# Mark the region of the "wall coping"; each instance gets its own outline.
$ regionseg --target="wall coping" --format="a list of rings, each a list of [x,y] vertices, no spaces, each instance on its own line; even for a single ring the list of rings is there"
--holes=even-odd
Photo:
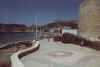
[[[11,67],[24,67],[24,64],[21,62],[21,60],[20,60],[21,58],[18,57],[23,53],[25,52],[31,51],[32,49],[34,50],[35,49],[38,48],[40,45],[39,45],[39,41],[34,41],[34,43],[32,42],[32,44],[33,46],[27,49],[21,50],[21,51],[19,51],[13,54],[13,55],[11,55],[10,59],[11,59]],[[35,51],[37,51],[35,50]],[[34,52],[34,51],[33,51]],[[23,57],[23,56],[22,57]]]

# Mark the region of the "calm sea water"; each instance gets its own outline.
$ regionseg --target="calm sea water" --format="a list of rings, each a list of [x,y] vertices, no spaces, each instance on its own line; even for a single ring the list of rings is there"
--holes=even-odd
[[[25,33],[21,32],[0,32],[0,41],[3,41],[4,43],[11,42],[20,41],[31,40],[35,39],[35,33],[31,32],[23,32]],[[39,32],[38,34],[38,39],[39,37]]]

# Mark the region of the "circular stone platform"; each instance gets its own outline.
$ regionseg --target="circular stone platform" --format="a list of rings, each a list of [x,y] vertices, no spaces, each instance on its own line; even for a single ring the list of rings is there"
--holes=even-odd
[[[73,55],[75,53],[64,51],[55,51],[48,53],[49,56],[56,57],[69,57]]]

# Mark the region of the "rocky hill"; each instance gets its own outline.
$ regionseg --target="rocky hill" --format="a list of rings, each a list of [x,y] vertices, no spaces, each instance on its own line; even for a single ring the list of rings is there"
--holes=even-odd
[[[22,24],[0,24],[0,32],[27,32],[28,31],[28,27],[26,25]]]
[[[33,26],[27,27],[26,25],[22,24],[0,24],[0,32],[32,32],[36,30],[36,25],[31,25]],[[74,23],[78,21],[56,21],[42,26],[39,25],[37,26],[38,30],[41,29],[43,30],[57,27],[69,27],[73,29],[78,29],[77,23]]]
[[[75,20],[71,21],[55,21],[46,25],[42,26],[42,28],[49,28],[47,29],[58,27],[69,27],[73,29],[78,29],[78,26],[77,21],[73,21]]]

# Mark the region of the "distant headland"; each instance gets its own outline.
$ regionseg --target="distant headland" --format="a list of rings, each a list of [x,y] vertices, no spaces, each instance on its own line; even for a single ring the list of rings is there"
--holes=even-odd
[[[5,24],[1,23],[0,26],[0,32],[34,32],[36,28],[36,25],[28,26],[27,26],[24,24]],[[42,28],[40,29],[44,30],[42,29],[48,29],[57,27],[61,26],[64,27],[71,27],[72,29],[77,28],[78,29],[77,21],[76,20],[66,21],[62,21],[58,20],[60,21],[55,21],[51,23],[43,25],[38,25],[38,29]]]

